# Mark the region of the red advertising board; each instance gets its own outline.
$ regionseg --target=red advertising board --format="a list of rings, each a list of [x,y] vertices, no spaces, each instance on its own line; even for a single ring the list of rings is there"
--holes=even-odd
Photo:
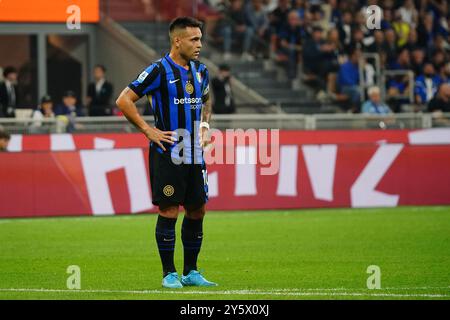
[[[224,139],[223,146],[217,139],[214,152],[208,152],[205,157],[208,164],[209,201],[207,206],[209,210],[236,210],[335,207],[390,207],[404,205],[423,205],[450,204],[450,129],[432,129],[411,131],[279,131],[279,144],[273,135],[267,142],[258,134],[255,141],[248,139],[246,143]],[[13,136],[9,148],[11,152],[0,154],[0,217],[54,216],[120,214],[157,211],[151,201],[151,193],[148,176],[147,141],[139,134],[82,134],[70,135]],[[222,151],[224,155],[231,150],[233,154],[231,162],[216,156]],[[260,156],[267,144],[270,157]]]

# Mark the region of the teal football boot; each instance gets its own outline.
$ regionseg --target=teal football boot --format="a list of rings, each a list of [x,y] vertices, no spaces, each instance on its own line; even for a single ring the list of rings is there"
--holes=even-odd
[[[183,286],[179,280],[178,275],[176,272],[173,272],[168,274],[163,278],[162,285],[162,286],[166,288],[175,289],[182,288]]]
[[[201,273],[195,270],[191,270],[188,275],[184,276],[184,274],[181,278],[181,282],[183,286],[195,286],[204,287],[217,286],[218,284],[209,281],[205,279]]]

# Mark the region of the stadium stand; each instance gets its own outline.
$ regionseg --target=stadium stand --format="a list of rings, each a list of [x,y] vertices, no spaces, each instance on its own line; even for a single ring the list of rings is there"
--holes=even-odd
[[[445,65],[449,64],[449,14],[447,1],[334,1],[301,1],[230,0],[226,1],[199,1],[195,4],[210,7],[199,14],[207,24],[206,44],[202,55],[218,65],[225,59],[235,72],[236,78],[285,112],[306,113],[317,113],[347,111],[360,112],[360,106],[367,98],[367,89],[375,84],[381,87],[383,96],[395,112],[425,110],[426,104],[432,96],[423,101],[414,96],[413,92],[421,91],[423,79],[421,72],[425,62],[431,62],[436,70],[433,93],[437,90],[437,85],[448,81]],[[167,29],[167,22],[148,22],[132,14],[127,17],[118,2],[110,0],[110,8],[121,13],[114,14],[125,28],[159,53],[168,51],[167,36],[163,31]],[[346,91],[341,91],[337,75],[347,60],[350,52],[355,46],[363,52],[358,65],[363,76],[359,80],[359,104],[355,109],[348,106],[351,100]],[[241,55],[243,38],[233,37],[232,55],[223,52],[223,29],[244,19],[247,28],[255,28],[255,8],[262,5],[262,10],[257,17],[260,25],[264,25],[262,32],[253,32],[253,40],[250,55]],[[287,40],[297,42],[298,53],[287,50],[288,54],[298,54],[297,76],[291,79],[283,63],[282,48],[292,48],[292,42],[286,47],[286,33],[291,37]],[[367,18],[366,8],[370,5],[379,5],[383,11],[379,30],[369,30],[366,24]],[[323,29],[322,39],[316,53],[308,61],[305,52],[313,32],[317,28]],[[424,61],[412,61],[413,52],[425,52]],[[229,13],[233,5],[242,8],[240,13]],[[335,37],[330,30],[337,30],[338,41],[329,40]],[[311,69],[313,63],[322,67],[316,70]],[[184,9],[189,8],[189,1],[184,4]],[[290,23],[292,31],[296,27],[295,36],[289,28]],[[140,1],[141,6],[145,7],[146,1]],[[317,81],[325,83],[317,86]],[[378,59],[378,65],[373,61]],[[375,55],[376,59],[369,59]]]

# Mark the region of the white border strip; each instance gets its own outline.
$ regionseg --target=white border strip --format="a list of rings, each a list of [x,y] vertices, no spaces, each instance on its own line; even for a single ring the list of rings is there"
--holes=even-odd
[[[411,298],[450,298],[450,294],[442,294],[428,293],[420,294],[386,293],[357,292],[345,291],[340,290],[356,290],[354,289],[337,288],[321,289],[296,289],[292,290],[288,289],[258,290],[227,290],[219,291],[217,290],[203,291],[151,290],[82,290],[31,288],[0,288],[0,292],[14,292],[37,293],[82,293],[87,294],[92,293],[111,294],[109,293],[120,294],[173,294],[190,295],[194,294],[213,295],[265,295],[288,296],[352,296],[357,297],[361,296],[374,297]],[[392,288],[388,290],[412,290],[415,288]],[[355,289],[358,290],[369,290],[367,289]],[[448,287],[444,287],[442,288],[449,289]]]

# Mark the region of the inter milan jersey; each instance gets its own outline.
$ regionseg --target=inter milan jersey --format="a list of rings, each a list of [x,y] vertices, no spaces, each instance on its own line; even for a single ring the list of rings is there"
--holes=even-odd
[[[130,83],[128,87],[132,90],[140,97],[146,95],[152,108],[155,119],[155,123],[157,128],[164,131],[171,131],[184,132],[183,137],[190,134],[190,141],[184,141],[182,151],[184,158],[191,159],[193,163],[198,163],[198,157],[202,158],[202,151],[199,140],[199,126],[201,119],[201,112],[203,104],[208,98],[209,92],[209,78],[208,71],[205,65],[195,60],[190,61],[188,70],[177,64],[166,54],[163,58],[153,63],[142,72],[136,80]],[[176,152],[172,149],[177,148],[177,143],[171,146],[165,143],[165,148],[171,150],[173,156]],[[163,153],[158,145],[158,152]]]

